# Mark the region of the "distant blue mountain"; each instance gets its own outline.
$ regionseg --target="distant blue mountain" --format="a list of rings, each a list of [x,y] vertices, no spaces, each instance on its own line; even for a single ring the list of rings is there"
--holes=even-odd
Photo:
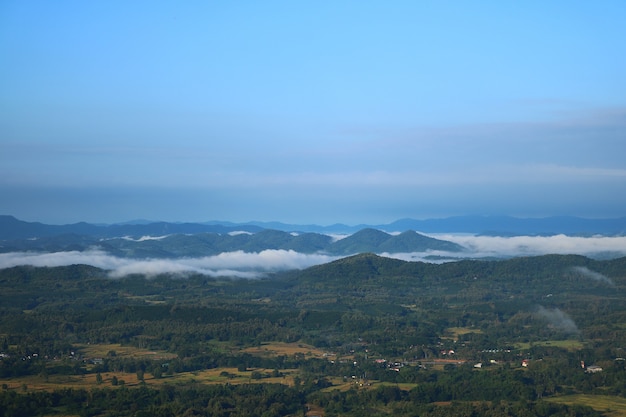
[[[119,225],[88,228],[74,225],[50,227],[46,225],[21,222],[13,218],[0,218],[0,224],[11,227],[2,229],[5,235],[29,237],[5,239],[0,242],[0,252],[10,252],[33,251],[37,252],[82,251],[96,247],[112,255],[135,258],[169,258],[209,256],[231,251],[258,252],[270,249],[277,250],[290,250],[302,253],[323,253],[340,256],[366,252],[378,253],[423,252],[434,250],[457,252],[464,251],[460,245],[411,232],[394,235],[375,229],[364,229],[336,242],[331,236],[319,233],[293,233],[270,229],[259,229],[255,226],[236,226],[236,232],[223,233],[227,226],[215,225],[209,226],[205,225],[158,223],[147,225]],[[122,233],[120,237],[102,238],[106,233]],[[206,232],[207,227],[221,231]],[[255,229],[255,233],[242,231],[246,229]],[[97,233],[97,235],[86,235],[79,232]],[[51,234],[64,231],[68,233],[53,235]],[[149,239],[145,236],[154,232]],[[43,234],[34,235],[38,230]]]
[[[380,226],[383,230],[394,231],[415,230],[426,233],[434,233],[449,232],[504,236],[509,235],[554,235],[558,234],[573,235],[600,235],[619,236],[626,235],[626,217],[607,219],[590,219],[565,216],[538,218],[520,218],[505,216],[459,216],[439,219],[416,220],[412,219],[402,219],[388,225]]]
[[[39,238],[67,235],[75,235],[108,238],[128,236],[132,237],[151,236],[161,236],[175,234],[220,233],[227,233],[237,231],[244,231],[254,233],[264,229],[253,225],[246,225],[228,226],[220,224],[178,223],[162,222],[140,223],[127,223],[108,225],[96,225],[83,222],[65,225],[50,225],[37,222],[27,222],[19,220],[12,216],[0,215],[0,240],[9,240]]]
[[[457,216],[453,217],[419,220],[407,218],[398,220],[388,224],[379,224],[375,225],[361,224],[353,226],[342,224],[335,224],[330,226],[285,224],[278,222],[266,223],[254,222],[248,223],[262,227],[270,227],[277,230],[328,233],[354,233],[366,228],[370,228],[392,232],[402,232],[410,230],[426,233],[464,233],[505,236],[524,235],[555,235],[559,234],[588,236],[593,235],[621,236],[626,235],[626,217],[606,219],[591,219],[567,216],[560,216],[540,218],[521,218],[506,216]]]
[[[96,225],[83,222],[65,225],[50,225],[37,222],[26,222],[9,215],[0,215],[0,240],[11,240],[50,237],[64,235],[72,235],[108,238],[127,236],[134,237],[182,234],[247,232],[256,233],[265,230],[275,230],[287,232],[312,233],[337,233],[352,234],[364,229],[375,229],[391,233],[395,232],[416,231],[424,233],[465,233],[506,236],[521,235],[552,235],[559,234],[588,236],[593,235],[621,236],[626,235],[626,217],[607,219],[590,219],[575,217],[520,218],[505,216],[463,216],[424,220],[402,219],[389,224],[369,225],[362,224],[353,226],[338,224],[328,226],[287,224],[278,222],[260,222],[238,223],[215,221],[200,223],[143,222],[134,222],[106,225]]]

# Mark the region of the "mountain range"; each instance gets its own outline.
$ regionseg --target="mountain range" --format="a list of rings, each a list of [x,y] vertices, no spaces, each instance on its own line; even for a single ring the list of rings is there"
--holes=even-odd
[[[459,217],[444,219],[421,220],[403,219],[390,224],[374,226],[362,225],[358,230],[338,236],[333,236],[321,226],[290,225],[279,223],[251,223],[239,224],[224,222],[190,223],[142,222],[107,225],[97,225],[84,222],[66,225],[50,225],[41,223],[21,221],[11,216],[0,216],[0,252],[50,252],[100,250],[115,256],[140,259],[155,258],[191,258],[217,255],[221,253],[238,251],[257,253],[267,250],[284,250],[307,254],[324,254],[334,256],[345,256],[360,253],[407,253],[435,251],[461,253],[467,249],[456,243],[427,236],[415,231],[440,232],[459,232],[505,236],[525,234],[625,235],[626,219],[587,219],[564,217],[537,219],[522,219],[507,217]],[[327,226],[328,230],[340,231],[343,225]]]
[[[386,224],[366,224],[354,225],[336,224],[325,226],[312,224],[302,225],[277,222],[256,222],[236,223],[221,221],[211,221],[200,223],[192,223],[139,221],[104,225],[99,225],[82,222],[64,225],[53,225],[36,222],[26,222],[9,215],[0,215],[0,240],[39,238],[71,234],[99,238],[157,236],[178,234],[219,233],[247,232],[254,233],[268,229],[289,232],[330,234],[334,233],[351,234],[364,229],[377,229],[392,233],[413,230],[425,233],[464,233],[505,236],[522,235],[592,235],[621,236],[626,235],[626,217],[602,219],[593,219],[565,216],[537,218],[521,218],[506,216],[461,216],[420,220],[405,218]]]
[[[432,250],[439,250],[449,252],[460,252],[465,248],[455,243],[425,236],[412,231],[407,231],[396,236],[374,229],[364,229],[340,240],[324,234],[312,233],[295,234],[276,230],[265,229],[255,233],[230,233],[223,234],[212,232],[192,234],[174,234],[156,238],[145,238],[133,239],[128,237],[106,238],[97,238],[84,235],[69,234],[36,238],[7,240],[0,242],[0,252],[20,252],[27,251],[44,252],[83,251],[96,248],[115,256],[133,258],[179,258],[186,257],[193,258],[216,255],[226,252],[240,251],[257,253],[266,250],[290,250],[304,254],[321,253],[340,256],[366,252],[381,253],[424,252]]]
[[[420,220],[408,218],[402,219],[386,224],[363,224],[352,226],[341,224],[336,224],[327,226],[311,225],[297,225],[274,222],[251,222],[245,224],[287,231],[294,230],[327,233],[353,233],[364,228],[374,228],[390,232],[400,232],[408,230],[414,230],[424,233],[464,233],[499,236],[546,235],[556,235],[560,234],[569,235],[588,236],[593,235],[620,236],[626,235],[626,217],[593,219],[569,216],[557,216],[538,218],[522,218],[507,216],[453,216],[455,217],[424,219]]]

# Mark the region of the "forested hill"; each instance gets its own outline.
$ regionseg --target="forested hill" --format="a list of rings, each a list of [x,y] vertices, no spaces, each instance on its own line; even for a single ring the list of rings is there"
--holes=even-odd
[[[157,297],[164,302],[182,304],[200,299],[204,305],[218,295],[215,301],[221,303],[232,297],[241,301],[249,297],[251,301],[266,297],[273,304],[292,307],[343,311],[349,309],[370,311],[384,305],[393,310],[433,297],[443,304],[431,306],[441,314],[450,314],[438,308],[447,305],[459,305],[466,309],[477,304],[484,305],[495,302],[505,310],[529,310],[539,303],[565,307],[571,311],[580,311],[580,319],[587,320],[584,303],[577,306],[574,300],[618,300],[626,287],[626,257],[610,260],[595,260],[575,255],[550,255],[494,261],[469,260],[439,264],[403,261],[367,253],[348,257],[306,269],[277,273],[262,279],[219,279],[198,275],[179,276],[166,274],[149,279],[136,275],[121,279],[109,279],[106,271],[86,265],[46,268],[24,266],[0,270],[0,304],[5,308],[13,306],[19,310],[45,308],[70,302],[77,307],[84,300],[93,308],[122,303],[136,304],[133,292],[142,301],[147,297]],[[210,288],[216,283],[219,294]]]
[[[461,252],[463,247],[455,243],[425,236],[413,231],[408,231],[398,235],[392,235],[375,229],[365,229],[341,240],[334,240],[331,236],[315,233],[294,234],[275,230],[262,230],[255,233],[222,233],[176,234],[154,238],[146,238],[132,239],[127,237],[106,239],[95,238],[83,235],[67,235],[44,237],[36,239],[19,239],[0,242],[0,252],[33,251],[55,252],[71,250],[83,251],[89,249],[97,248],[116,256],[136,258],[165,258],[198,257],[217,255],[224,252],[242,251],[247,252],[259,252],[270,249],[279,250],[291,250],[302,253],[322,253],[341,256],[364,252],[388,253],[421,252],[436,250],[451,252]]]
[[[296,275],[301,279],[312,277],[319,281],[325,277],[339,277],[349,275],[356,275],[368,277],[376,276],[385,279],[397,276],[431,275],[446,279],[463,276],[487,275],[493,278],[504,277],[512,274],[531,277],[535,279],[558,278],[561,271],[574,266],[594,269],[601,273],[626,278],[626,257],[603,261],[593,259],[578,255],[551,255],[520,257],[503,260],[491,260],[487,261],[473,260],[464,260],[439,264],[424,262],[412,262],[389,258],[371,253],[362,253],[324,264],[311,267],[304,270],[285,273]],[[597,276],[597,280],[605,281]]]
[[[152,236],[161,236],[175,234],[220,233],[227,233],[236,231],[257,232],[264,229],[253,225],[237,225],[186,223],[158,222],[150,222],[143,224],[127,224],[97,225],[84,222],[62,225],[53,225],[36,222],[26,222],[9,215],[0,215],[0,240],[12,240],[41,238],[72,235],[95,238],[109,238],[127,236],[133,237]]]
[[[443,296],[453,294],[456,299],[468,300],[471,294],[481,294],[471,302],[477,302],[488,293],[491,300],[499,299],[503,301],[531,297],[536,302],[551,294],[549,301],[561,300],[566,295],[600,292],[609,295],[615,293],[616,288],[626,286],[626,257],[610,260],[600,261],[577,255],[548,255],[533,257],[522,257],[498,261],[467,260],[438,264],[419,262],[410,262],[382,257],[368,252],[299,271],[284,272],[281,276],[306,288],[323,288],[330,293],[349,293],[350,289],[365,293],[370,292],[380,298],[388,297],[397,301],[408,302],[412,299],[426,294]]]
[[[401,261],[366,253],[305,269],[273,274],[261,279],[214,278],[201,274],[144,276],[136,274],[112,280],[104,270],[84,265],[44,268],[25,266],[0,269],[0,415],[108,415],[118,417],[136,415],[266,416],[303,415],[309,406],[325,416],[363,416],[400,416],[516,415],[597,416],[601,413],[580,406],[579,395],[585,394],[585,404],[600,408],[619,407],[626,393],[626,376],[623,349],[626,344],[626,258],[600,261],[573,255],[551,255],[495,261],[470,260],[440,264]],[[562,400],[574,406],[546,402]]]

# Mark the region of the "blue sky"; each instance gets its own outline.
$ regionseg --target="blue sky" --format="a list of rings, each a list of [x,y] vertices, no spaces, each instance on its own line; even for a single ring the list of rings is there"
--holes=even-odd
[[[7,1],[0,5],[0,213],[52,223],[125,221],[140,218],[177,221],[234,220],[272,220],[302,223],[381,223],[405,217],[421,218],[468,214],[505,214],[524,217],[563,215],[614,217],[626,215],[626,1],[514,2],[486,1],[307,2]]]

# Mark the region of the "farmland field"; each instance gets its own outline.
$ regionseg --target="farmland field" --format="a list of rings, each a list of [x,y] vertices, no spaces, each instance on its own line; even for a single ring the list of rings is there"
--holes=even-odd
[[[624,302],[626,260],[594,261],[581,257],[551,256],[494,262],[470,262],[435,265],[402,262],[366,254],[344,259],[326,265],[258,280],[222,280],[193,275],[183,278],[165,275],[152,278],[135,276],[112,281],[97,269],[78,266],[58,268],[19,267],[0,271],[0,356],[0,410],[14,409],[4,416],[45,415],[77,415],[87,409],[92,416],[131,417],[129,403],[148,416],[159,410],[166,415],[298,415],[361,416],[365,406],[372,417],[395,415],[445,416],[462,415],[546,415],[588,417],[626,417],[624,344],[626,340]],[[588,281],[567,271],[579,264],[610,277],[616,286],[608,288],[605,281]],[[599,367],[592,373],[581,367],[581,362]],[[558,296],[544,297],[566,287]]]
[[[572,395],[550,398],[549,401],[569,405],[583,405],[591,407],[595,410],[603,412],[608,417],[622,417],[626,416],[626,398],[612,396],[594,395],[578,394],[576,395]]]

